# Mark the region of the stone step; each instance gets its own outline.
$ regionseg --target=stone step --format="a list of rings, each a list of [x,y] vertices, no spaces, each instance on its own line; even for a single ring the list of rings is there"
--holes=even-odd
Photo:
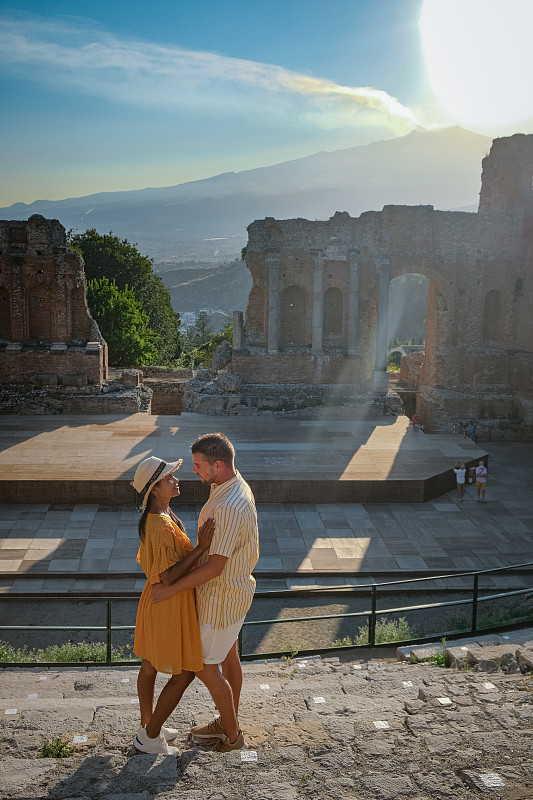
[[[530,800],[533,796],[533,679],[526,674],[497,672],[490,676],[470,670],[442,669],[431,663],[355,662],[334,657],[245,664],[240,720],[250,750],[219,754],[192,744],[187,735],[190,725],[209,720],[214,712],[213,702],[199,680],[193,683],[169,721],[181,731],[175,743],[180,752],[179,757],[139,755],[130,747],[138,725],[138,707],[135,701],[136,668],[123,669],[5,670],[0,675],[1,800],[151,800],[298,800],[305,797],[320,800],[430,800],[436,797],[469,800],[488,792],[494,797]],[[45,741],[64,736],[76,750],[74,756],[65,759],[37,758]],[[158,678],[158,691],[166,679]]]

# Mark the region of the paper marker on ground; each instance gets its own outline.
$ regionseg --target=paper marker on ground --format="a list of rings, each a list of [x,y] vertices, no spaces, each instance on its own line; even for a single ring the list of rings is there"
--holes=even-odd
[[[501,787],[505,786],[505,783],[501,777],[495,773],[487,773],[485,774],[481,774],[480,777],[482,781],[487,787],[492,788]]]

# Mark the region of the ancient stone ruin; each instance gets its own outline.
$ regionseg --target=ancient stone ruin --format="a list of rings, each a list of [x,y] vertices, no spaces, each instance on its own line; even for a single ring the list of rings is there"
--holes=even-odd
[[[533,159],[533,134],[496,139],[483,163],[478,213],[438,211],[431,206],[389,206],[354,217],[339,211],[326,221],[264,219],[251,223],[245,260],[254,280],[245,316],[235,311],[233,348],[222,346],[209,369],[193,374],[155,371],[148,380],[155,397],[154,414],[182,412],[251,414],[259,411],[341,413],[356,417],[403,409],[420,413],[427,432],[451,432],[474,418],[480,439],[531,439],[533,435]],[[35,391],[84,393],[77,403],[44,404],[36,413],[89,410],[122,412],[149,409],[150,387],[141,398],[140,376],[127,376],[135,397],[131,403],[89,402],[88,396],[108,391],[106,346],[86,307],[82,261],[67,249],[64,228],[56,221],[34,216],[27,222],[0,222],[0,406],[5,413],[27,409],[6,387],[29,383]],[[399,387],[391,392],[387,367],[389,284],[392,279],[413,272],[429,279],[425,349],[402,357]]]
[[[25,221],[0,221],[0,413],[120,412],[140,410],[140,391],[125,393],[123,384],[112,386],[108,381],[107,346],[87,307],[85,291],[85,278],[82,259],[67,248],[65,229],[57,220],[48,220],[38,214]]]
[[[205,410],[286,409],[317,405],[351,405],[353,414],[376,403],[387,406],[388,377],[386,369],[389,281],[403,274],[418,273],[429,279],[425,351],[404,358],[402,365],[403,388],[416,393],[416,407],[429,431],[451,431],[471,418],[477,421],[480,438],[530,438],[533,434],[533,195],[533,135],[517,135],[496,140],[484,161],[478,213],[438,211],[431,206],[385,206],[381,212],[369,211],[356,218],[339,211],[327,221],[265,219],[251,223],[245,259],[253,278],[244,324],[236,313],[231,371],[241,382],[233,394],[214,389],[213,376],[205,378],[205,389],[189,399],[189,409]]]

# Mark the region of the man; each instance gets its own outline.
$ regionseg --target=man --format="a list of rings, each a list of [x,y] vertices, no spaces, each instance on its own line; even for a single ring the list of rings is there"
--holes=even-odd
[[[238,710],[242,681],[242,672],[237,643],[239,633],[254,595],[255,581],[251,574],[259,556],[259,542],[255,501],[250,488],[234,467],[234,448],[228,438],[219,432],[199,436],[191,446],[193,470],[211,489],[209,498],[201,511],[198,522],[199,529],[210,516],[215,519],[215,532],[208,552],[199,559],[199,567],[169,585],[157,584],[152,588],[152,597],[155,603],[166,599],[177,592],[196,587],[197,610],[202,644],[203,669],[197,675],[207,687],[221,716],[206,725],[194,726],[191,730],[191,737],[198,742],[219,739],[213,750],[225,752],[246,747],[238,722]]]

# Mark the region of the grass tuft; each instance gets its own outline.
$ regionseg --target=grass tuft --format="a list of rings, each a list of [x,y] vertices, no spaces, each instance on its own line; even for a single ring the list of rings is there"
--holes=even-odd
[[[75,748],[63,739],[57,737],[57,739],[45,741],[40,752],[37,757],[42,758],[67,758],[73,756],[76,752]]]

